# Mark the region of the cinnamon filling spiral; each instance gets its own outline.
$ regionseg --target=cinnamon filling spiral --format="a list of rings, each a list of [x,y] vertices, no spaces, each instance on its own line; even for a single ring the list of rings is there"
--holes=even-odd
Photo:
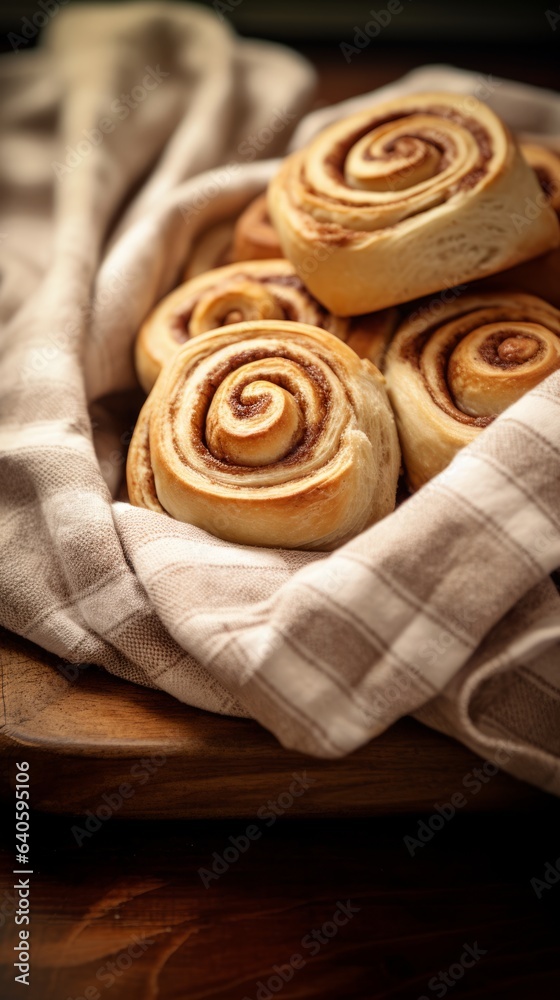
[[[265,287],[244,278],[240,274],[239,279],[211,290],[199,298],[189,315],[188,311],[177,316],[177,339],[181,341],[224,325],[238,322],[265,319],[282,318],[283,313],[280,303]]]
[[[417,315],[406,320],[397,333],[388,354],[386,372],[390,395],[396,414],[407,471],[413,487],[420,485],[447,465],[455,453],[507,408],[560,367],[560,312],[536,297],[522,294],[488,293],[465,297],[446,307],[437,323]]]
[[[299,176],[300,196],[316,223],[342,224],[344,229],[360,233],[388,227],[441,204],[459,191],[473,186],[484,176],[489,161],[496,151],[489,131],[484,124],[454,108],[436,102],[418,107],[404,107],[401,113],[384,116],[369,116],[359,128],[340,140],[333,148],[330,141],[330,130],[317,140],[302,164]],[[337,234],[333,230],[323,232],[326,242]],[[354,215],[348,209],[359,209]]]
[[[206,281],[190,289],[183,285],[184,293],[180,298],[180,306],[171,317],[173,335],[179,344],[191,338],[230,323],[277,319],[305,322],[322,327],[339,336],[347,325],[344,321],[332,316],[309,294],[300,280],[293,272],[289,264],[276,261],[263,266],[250,263],[230,266],[205,276]],[[203,284],[207,286],[207,291],[203,291]]]
[[[243,373],[232,372],[219,387],[210,405],[206,419],[206,446],[213,456],[223,462],[252,467],[275,464],[287,456],[303,437],[304,415],[295,395],[281,385],[281,381],[288,381],[281,364],[271,365],[264,378],[257,362],[258,377],[252,382],[251,364]]]
[[[307,323],[327,330],[352,345],[359,355],[379,364],[385,346],[396,325],[396,312],[392,310],[379,314],[347,320],[332,315],[309,293],[288,262],[284,260],[241,262],[211,271],[181,286],[164,299],[144,323],[137,340],[135,352],[136,367],[142,386],[149,392],[163,365],[169,362],[186,341],[217,328],[241,322],[257,322],[265,320],[282,320]]]
[[[313,326],[266,320],[234,325],[197,336],[182,348],[158,380],[143,409],[132,439],[126,471],[131,502],[194,524],[226,539],[252,544],[329,548],[390,511],[394,504],[400,457],[393,420],[380,373],[335,337]]]
[[[279,484],[291,480],[297,465],[297,478],[306,477],[336,457],[343,429],[351,418],[352,406],[332,358],[326,362],[306,345],[268,337],[265,342],[258,334],[264,324],[258,323],[253,343],[244,342],[241,351],[236,341],[198,362],[196,371],[189,369],[189,380],[179,380],[170,401],[174,426],[182,431],[173,434],[173,447],[178,458],[196,472],[205,475],[210,471],[216,482],[230,483],[232,475],[239,485]]]
[[[532,321],[530,310],[512,307],[507,309],[493,308],[476,310],[433,331],[430,335],[421,354],[420,367],[428,389],[434,401],[454,418],[484,426],[560,366],[560,326],[555,331],[542,323]],[[547,317],[547,323],[555,320]]]

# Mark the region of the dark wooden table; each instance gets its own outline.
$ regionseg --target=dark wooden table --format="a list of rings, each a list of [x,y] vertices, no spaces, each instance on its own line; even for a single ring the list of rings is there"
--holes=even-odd
[[[545,866],[560,856],[559,804],[547,802],[539,811],[456,816],[411,856],[403,837],[416,835],[420,816],[329,822],[279,819],[217,878],[200,877],[231,844],[229,838],[244,836],[248,822],[108,822],[78,846],[71,827],[84,822],[37,815],[33,817],[34,874],[32,884],[32,986],[15,986],[11,970],[13,934],[1,932],[0,996],[5,1000],[26,996],[32,1000],[96,1000],[108,992],[112,1000],[244,1000],[261,1000],[277,994],[265,985],[296,954],[302,959],[280,992],[291,1000],[414,1000],[454,994],[485,1000],[554,1000],[560,980],[560,883],[536,894],[530,880],[543,877]],[[2,832],[0,862],[3,885],[11,885],[12,839]]]
[[[84,818],[57,817],[42,813],[32,815],[32,986],[14,985],[14,854],[12,810],[4,806],[0,837],[0,1000],[98,1000],[108,994],[112,1000],[268,1000],[278,994],[291,1000],[414,1000],[457,995],[485,1000],[557,1000],[560,981],[560,882],[541,883],[548,864],[560,863],[560,803],[544,795],[522,797],[517,807],[495,801],[492,782],[477,796],[476,810],[462,809],[429,838],[425,826],[436,807],[419,814],[339,820],[280,817],[252,841],[247,835],[248,819],[159,821],[111,818],[84,836]],[[428,50],[420,58],[409,49],[385,55],[374,47],[346,68],[335,49],[310,51],[320,71],[320,102],[325,104],[391,81],[419,62],[445,61],[558,87],[551,59],[498,51]],[[418,837],[420,828],[427,840],[422,847],[407,847],[406,837]],[[458,790],[450,779],[443,802]],[[155,796],[162,793],[157,773],[152,779]],[[95,767],[95,760],[84,760],[83,767]],[[211,865],[224,870],[216,878]]]

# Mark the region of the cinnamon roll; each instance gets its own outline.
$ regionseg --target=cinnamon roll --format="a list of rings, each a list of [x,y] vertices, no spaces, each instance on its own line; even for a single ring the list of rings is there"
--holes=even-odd
[[[145,404],[133,435],[127,462],[127,481],[131,502],[197,526],[233,543],[329,550],[389,513],[394,507],[400,458],[397,434],[382,375],[368,360],[362,360],[333,334],[305,324],[271,320],[234,324],[189,340],[163,370]]]
[[[269,186],[268,209],[285,254],[316,298],[334,313],[348,315],[376,310],[503,270],[560,244],[560,229],[552,208],[544,204],[526,227],[516,225],[514,217],[528,213],[528,205],[539,202],[540,186],[505,125],[489,108],[472,97],[442,93],[410,95],[381,104],[328,127],[305,148],[288,157]]]
[[[460,449],[470,442],[504,410],[560,366],[560,312],[538,297],[520,293],[468,294],[436,310],[430,302],[416,310],[399,328],[388,351],[385,370],[389,395],[396,418],[407,477],[411,488],[417,489],[446,467]]]
[[[140,382],[147,393],[151,389],[161,368],[187,340],[213,329],[236,322],[273,319],[303,322],[323,328],[348,343],[360,355],[379,365],[386,345],[396,326],[397,310],[387,310],[377,314],[344,319],[331,315],[306,289],[287,260],[241,262],[211,271],[180,286],[161,301],[142,326],[135,346],[135,365]]]

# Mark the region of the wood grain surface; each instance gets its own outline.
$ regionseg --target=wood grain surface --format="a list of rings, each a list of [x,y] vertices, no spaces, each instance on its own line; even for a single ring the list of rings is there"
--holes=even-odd
[[[251,816],[271,798],[287,793],[294,774],[306,770],[313,785],[294,800],[289,810],[291,816],[340,816],[382,814],[433,808],[434,802],[451,796],[483,761],[461,745],[407,718],[357,752],[339,761],[315,760],[282,748],[273,736],[250,720],[221,717],[187,707],[166,694],[129,684],[92,667],[75,669],[7,632],[1,639],[3,719],[0,740],[0,795],[8,796],[14,780],[14,759],[27,759],[32,766],[34,807],[45,812],[75,814],[106,807],[105,795],[120,796],[119,817],[149,818]],[[468,795],[468,808],[489,810],[539,801],[547,797],[501,772],[477,795]],[[122,796],[117,789],[124,783],[133,789],[129,796]]]
[[[529,882],[559,855],[557,801],[536,821],[532,812],[456,816],[412,857],[402,838],[416,832],[420,817],[288,822],[281,817],[215,880],[205,887],[199,872],[246,830],[246,821],[131,823],[110,820],[79,847],[73,837],[71,819],[35,815],[32,819],[32,972],[30,988],[15,986],[10,966],[16,933],[10,916],[0,934],[0,995],[3,1000],[79,1000],[209,1000],[268,1000],[275,995],[291,1000],[420,1000],[441,996],[493,1000],[557,1000],[560,977],[560,885],[553,885],[538,898]],[[4,825],[0,838],[0,879],[9,908],[14,847]],[[298,953],[305,961],[281,990],[267,993],[267,982]],[[358,911],[332,937],[332,921],[340,901]],[[444,994],[435,991],[433,979],[451,968],[454,977]],[[484,953],[471,966],[460,966],[467,945]],[[320,933],[319,948],[312,947],[314,929]]]

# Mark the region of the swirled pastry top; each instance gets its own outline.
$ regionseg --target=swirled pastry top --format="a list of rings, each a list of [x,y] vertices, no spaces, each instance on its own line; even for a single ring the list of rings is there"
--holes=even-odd
[[[437,310],[429,302],[404,321],[397,332],[387,355],[386,376],[399,431],[407,473],[413,487],[419,486],[445,467],[459,449],[469,442],[509,406],[560,366],[560,312],[537,297],[520,293],[488,292],[463,296]]]
[[[313,326],[275,320],[236,324],[200,336],[187,343],[163,371],[146,402],[133,435],[127,465],[127,479],[131,502],[197,525],[225,539],[249,544],[295,547],[331,548],[393,510],[400,459],[395,426],[381,374],[368,360],[362,360],[338,338]]]
[[[338,315],[364,312],[415,298],[441,288],[498,271],[560,243],[560,230],[551,209],[544,207],[531,227],[518,233],[510,215],[526,209],[526,199],[536,199],[540,187],[505,125],[488,107],[471,97],[441,93],[411,95],[381,104],[328,127],[305,148],[287,158],[269,188],[269,210],[284,252],[317,298]],[[315,264],[306,273],[306,262],[314,255]]]
[[[348,343],[360,355],[379,365],[384,348],[396,325],[397,319],[396,311],[388,310],[375,315],[343,319],[332,315],[307,290],[289,262],[282,260],[249,261],[218,268],[180,286],[161,301],[142,326],[135,346],[135,363],[139,379],[146,392],[151,389],[161,368],[187,340],[216,328],[237,322],[273,319],[302,322],[323,328]]]

